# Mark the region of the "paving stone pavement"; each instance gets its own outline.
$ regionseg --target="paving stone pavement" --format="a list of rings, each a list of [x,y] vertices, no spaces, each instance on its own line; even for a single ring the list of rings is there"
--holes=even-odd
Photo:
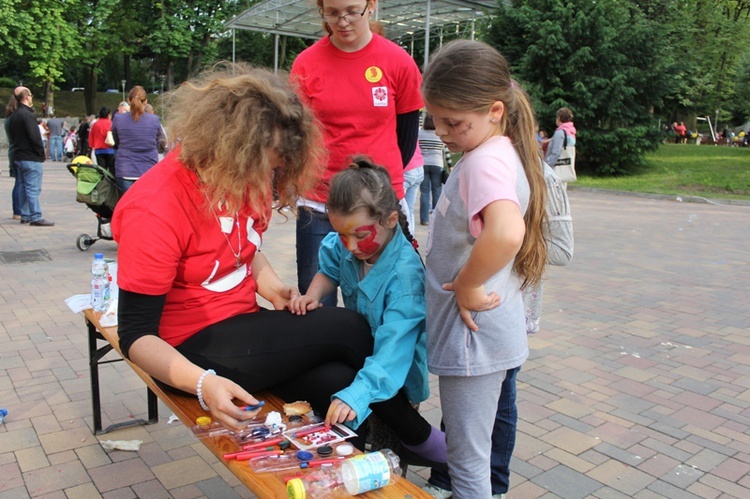
[[[687,203],[571,190],[576,239],[575,260],[567,267],[549,269],[541,331],[530,339],[532,353],[517,379],[520,419],[509,498],[693,498],[750,498],[750,293],[748,207]],[[92,431],[87,345],[82,316],[71,313],[63,301],[70,296],[87,292],[90,261],[95,250],[116,259],[117,244],[102,240],[85,253],[74,247],[77,235],[97,231],[93,213],[74,201],[75,182],[62,163],[46,162],[42,196],[43,216],[57,223],[51,228],[23,226],[10,218],[10,180],[4,154],[0,163],[0,265],[0,405],[11,412],[0,428],[0,498],[254,497],[179,423],[167,424],[170,413],[162,404],[159,424],[119,430],[98,439],[143,440],[140,452],[103,451]],[[101,366],[104,425],[146,415],[145,391],[139,379],[122,362]],[[282,278],[294,283],[294,225],[277,216],[263,246]],[[440,422],[437,381],[432,379],[432,396],[420,409],[432,423]],[[15,252],[39,251],[41,262],[8,263]],[[430,470],[411,467],[408,478],[422,485]],[[418,227],[418,238],[425,239],[424,227]]]

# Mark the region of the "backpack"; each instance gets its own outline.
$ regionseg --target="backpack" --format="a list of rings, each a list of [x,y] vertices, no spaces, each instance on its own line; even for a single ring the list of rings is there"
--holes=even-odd
[[[545,237],[548,247],[548,260],[549,265],[563,266],[569,263],[572,259],[574,251],[574,238],[571,212],[567,193],[562,181],[558,177],[549,165],[543,162],[544,177],[547,188],[547,204],[546,208],[548,220],[548,225],[545,229]]]
[[[550,166],[543,162],[544,177],[547,189],[547,201],[546,210],[549,224],[544,228],[548,251],[547,263],[551,265],[564,266],[572,260],[574,247],[574,241],[571,212],[567,193],[563,183],[557,176]],[[532,334],[538,332],[542,306],[543,288],[541,283],[536,286],[523,288],[522,295],[525,312],[527,333]]]

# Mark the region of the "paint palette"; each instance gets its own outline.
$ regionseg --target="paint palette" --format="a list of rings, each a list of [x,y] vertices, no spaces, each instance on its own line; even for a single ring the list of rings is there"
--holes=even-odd
[[[282,434],[291,441],[294,446],[303,450],[315,449],[324,445],[332,445],[358,435],[354,431],[341,424],[335,424],[327,427],[323,422],[314,424],[288,430]]]

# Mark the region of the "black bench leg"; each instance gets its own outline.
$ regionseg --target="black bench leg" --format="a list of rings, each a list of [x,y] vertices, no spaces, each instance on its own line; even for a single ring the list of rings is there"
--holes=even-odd
[[[148,414],[148,424],[153,424],[158,422],[158,399],[157,397],[150,388],[147,388]]]
[[[99,385],[98,362],[103,355],[99,355],[100,352],[97,349],[97,332],[93,324],[87,321],[89,355],[90,373],[92,400],[93,421],[95,434],[100,434],[102,429],[101,414],[101,405]]]
[[[100,339],[104,340],[91,322],[87,321],[90,372],[92,401],[93,423],[95,435],[104,434],[116,429],[135,425],[150,424],[158,423],[158,400],[155,394],[147,387],[148,421],[139,419],[113,424],[102,430],[102,422],[101,403],[98,366],[101,364],[124,361],[121,358],[105,361],[100,360],[114,348],[109,343],[97,349],[97,340]]]

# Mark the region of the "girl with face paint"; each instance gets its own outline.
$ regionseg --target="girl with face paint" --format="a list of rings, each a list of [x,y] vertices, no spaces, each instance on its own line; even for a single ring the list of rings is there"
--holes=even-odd
[[[412,405],[428,399],[429,393],[426,362],[424,266],[414,246],[387,171],[373,164],[369,158],[358,155],[348,169],[333,177],[327,203],[328,215],[335,231],[325,236],[319,254],[319,269],[305,295],[292,297],[287,307],[293,314],[303,315],[320,307],[322,298],[340,286],[345,307],[361,313],[370,324],[375,344],[373,355],[368,358],[350,386],[334,394],[326,418],[326,423],[347,422],[355,429],[373,412],[392,428],[406,449],[421,457],[437,463],[445,463],[446,450],[444,433],[430,425]]]

